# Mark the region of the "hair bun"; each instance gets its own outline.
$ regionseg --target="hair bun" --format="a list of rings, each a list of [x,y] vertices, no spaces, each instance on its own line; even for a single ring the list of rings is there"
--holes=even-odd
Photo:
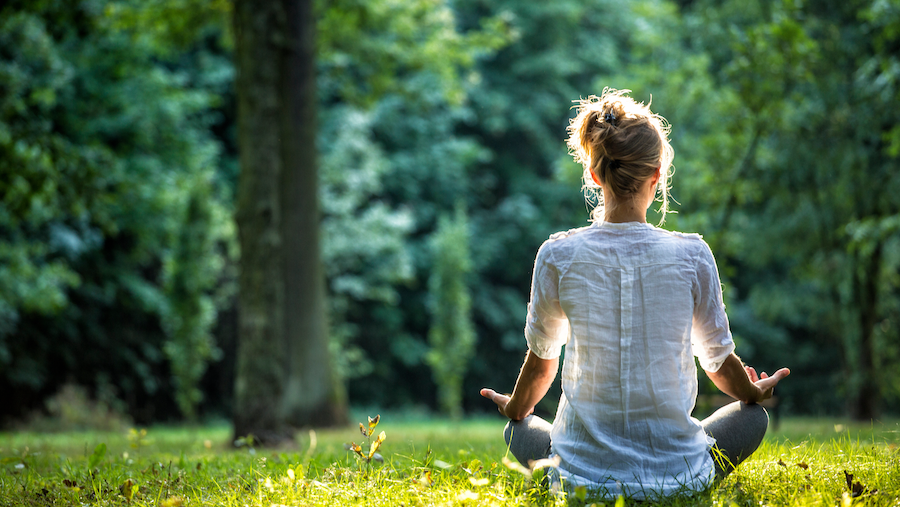
[[[664,220],[668,207],[668,180],[673,154],[668,138],[669,128],[664,118],[651,112],[648,105],[642,104],[627,96],[628,90],[618,90],[606,88],[600,97],[594,95],[576,101],[576,116],[569,123],[567,143],[575,160],[583,165],[583,178],[586,189],[597,188],[600,184],[607,191],[620,198],[625,198],[636,193],[644,182],[659,175],[657,186],[662,203],[660,210]],[[594,219],[601,219],[604,209],[601,203],[592,213]]]

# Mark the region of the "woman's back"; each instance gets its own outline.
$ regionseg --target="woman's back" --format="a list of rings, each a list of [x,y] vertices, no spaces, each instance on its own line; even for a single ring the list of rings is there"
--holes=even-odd
[[[536,261],[534,287],[526,334],[533,352],[549,354],[567,340],[562,376],[563,393],[551,436],[553,453],[561,458],[560,468],[569,481],[614,489],[621,487],[631,494],[647,489],[667,495],[686,486],[692,489],[703,486],[713,466],[707,449],[711,444],[701,426],[690,415],[697,393],[695,352],[705,367],[713,368],[733,350],[712,256],[700,236],[671,233],[640,222],[623,223],[603,223],[554,236],[543,245]],[[692,330],[695,320],[701,329],[692,342]]]

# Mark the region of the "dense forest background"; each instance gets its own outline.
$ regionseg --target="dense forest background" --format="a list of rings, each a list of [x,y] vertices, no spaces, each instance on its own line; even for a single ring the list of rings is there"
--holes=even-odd
[[[674,209],[664,228],[704,234],[717,257],[739,355],[762,370],[790,366],[793,375],[778,388],[780,410],[795,414],[846,414],[865,419],[900,409],[900,18],[900,1],[592,0],[322,0],[316,6],[317,25],[321,226],[333,358],[354,406],[476,412],[492,409],[477,394],[482,385],[511,390],[525,347],[522,331],[534,254],[550,233],[587,224],[588,212],[580,188],[580,170],[566,153],[564,138],[573,99],[599,93],[606,87],[627,88],[670,121],[675,152]],[[81,389],[92,400],[141,422],[228,416],[232,410],[236,345],[239,251],[234,216],[238,177],[231,3],[226,0],[11,0],[0,6],[0,393],[0,420],[25,421],[36,411],[59,411],[56,393]]]

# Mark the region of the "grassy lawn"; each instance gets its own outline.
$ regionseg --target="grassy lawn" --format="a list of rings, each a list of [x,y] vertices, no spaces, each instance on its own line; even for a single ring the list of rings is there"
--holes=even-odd
[[[472,419],[457,423],[408,414],[384,414],[375,433],[385,430],[387,438],[381,448],[384,464],[361,462],[343,444],[363,438],[357,428],[300,433],[295,447],[279,449],[230,448],[228,425],[161,427],[132,432],[0,433],[0,505],[125,505],[173,507],[195,505],[255,506],[292,505],[476,505],[602,505],[603,499],[581,498],[582,491],[565,498],[553,497],[520,472],[504,465],[505,450],[500,434],[504,422],[498,416]],[[760,450],[722,483],[697,497],[669,499],[661,505],[869,505],[900,506],[900,420],[860,424],[828,419],[786,419],[770,433]],[[844,471],[853,475],[850,489]],[[610,507],[618,502],[605,500]]]

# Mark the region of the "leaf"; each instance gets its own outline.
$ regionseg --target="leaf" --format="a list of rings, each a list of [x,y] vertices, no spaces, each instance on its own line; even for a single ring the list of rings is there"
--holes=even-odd
[[[355,452],[361,457],[365,457],[365,455],[363,454],[361,446],[355,443],[356,442],[352,442],[349,444],[344,444],[345,449],[354,451]]]
[[[436,459],[433,461],[433,465],[439,468],[444,469],[450,468],[451,466],[450,464],[441,460]]]
[[[587,488],[584,486],[577,486],[574,490],[574,498],[582,502],[585,500],[587,493]]]
[[[365,437],[369,437],[371,433],[370,432],[360,421],[359,426],[359,427],[361,434]]]
[[[853,481],[854,477],[853,475],[844,470],[845,478],[848,489],[852,497],[859,497],[867,491],[867,488],[858,481]]]
[[[377,414],[374,419],[370,417],[368,418],[370,434],[371,434],[371,430],[375,430],[374,429],[378,424],[380,420],[380,414]]]
[[[386,432],[382,431],[374,442],[372,442],[368,455],[369,460],[373,457],[383,441],[386,439]]]
[[[92,454],[89,458],[88,467],[91,468],[95,468],[102,460],[106,453],[107,448],[105,443],[99,443],[95,448]]]
[[[795,465],[805,470],[809,468],[809,467],[806,463],[802,462],[799,462]]]
[[[132,479],[126,479],[120,488],[121,493],[122,493],[126,500],[126,502],[130,503],[132,499],[135,492],[137,491],[138,487],[133,481]]]

